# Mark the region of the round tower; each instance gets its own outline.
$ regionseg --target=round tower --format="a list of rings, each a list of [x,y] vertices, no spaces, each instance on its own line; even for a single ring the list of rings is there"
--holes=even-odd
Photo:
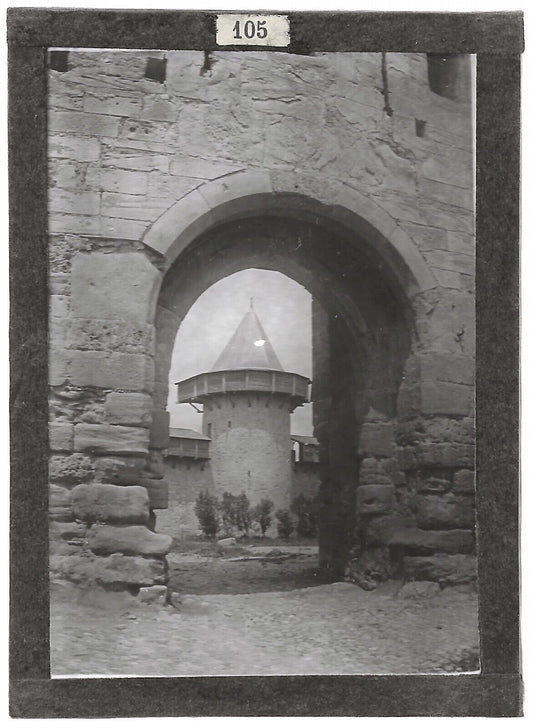
[[[276,509],[290,507],[291,461],[290,412],[308,400],[309,378],[284,370],[251,304],[250,308],[210,371],[178,382],[178,403],[203,403],[202,433],[211,439],[210,456],[216,493],[219,497],[226,491],[235,494],[246,493],[253,507],[264,497],[273,501]]]

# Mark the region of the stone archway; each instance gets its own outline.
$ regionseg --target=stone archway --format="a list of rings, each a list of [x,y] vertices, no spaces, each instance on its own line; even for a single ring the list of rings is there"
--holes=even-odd
[[[143,243],[163,256],[165,272],[155,310],[156,344],[152,450],[164,447],[168,424],[166,406],[171,352],[177,329],[193,302],[208,286],[232,273],[250,267],[278,270],[305,286],[314,296],[314,338],[322,343],[314,347],[314,377],[315,433],[320,442],[322,469],[320,547],[322,563],[341,577],[353,547],[365,536],[369,522],[395,510],[394,480],[401,480],[394,457],[393,423],[397,415],[397,401],[408,358],[417,350],[417,326],[413,299],[434,286],[434,279],[414,244],[378,206],[344,185],[324,185],[319,199],[301,193],[303,183],[309,189],[310,179],[275,178],[265,173],[240,173],[203,186],[175,204],[148,230]]]

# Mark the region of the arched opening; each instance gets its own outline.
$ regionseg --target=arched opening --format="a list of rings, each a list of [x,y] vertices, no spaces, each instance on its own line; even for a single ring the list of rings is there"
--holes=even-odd
[[[397,397],[407,359],[415,338],[414,320],[409,297],[416,289],[416,283],[405,262],[371,226],[345,211],[328,217],[322,204],[292,195],[270,195],[262,198],[260,210],[247,209],[244,204],[228,219],[212,224],[181,249],[179,239],[170,245],[175,255],[166,272],[159,295],[156,314],[156,366],[154,400],[156,409],[165,410],[168,396],[168,379],[173,345],[178,328],[199,295],[216,282],[238,271],[251,268],[279,271],[306,288],[313,296],[313,379],[314,435],[318,439],[321,465],[319,548],[321,565],[340,578],[350,552],[358,540],[358,518],[357,491],[361,462],[372,453],[372,444],[362,451],[360,440],[362,426],[370,420],[386,424],[396,416]]]

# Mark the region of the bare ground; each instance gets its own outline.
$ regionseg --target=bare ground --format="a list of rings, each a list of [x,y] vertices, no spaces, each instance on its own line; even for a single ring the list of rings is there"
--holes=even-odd
[[[171,586],[181,592],[181,606],[140,605],[136,598],[124,593],[87,592],[59,585],[52,590],[51,625],[51,659],[53,676],[75,675],[142,676],[290,674],[372,674],[468,671],[477,669],[477,596],[473,590],[447,588],[432,596],[407,597],[400,592],[401,584],[391,581],[371,593],[347,583],[327,584],[317,570],[315,549],[282,549],[271,555],[259,549],[235,549],[225,552],[199,549],[170,554]]]

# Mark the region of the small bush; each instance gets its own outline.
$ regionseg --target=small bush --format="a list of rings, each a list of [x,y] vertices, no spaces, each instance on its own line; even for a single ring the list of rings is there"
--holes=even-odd
[[[252,512],[250,506],[249,500],[244,492],[239,495],[235,495],[228,492],[224,492],[222,498],[221,509],[223,526],[226,533],[232,534],[236,531],[247,536],[252,523]]]
[[[206,491],[201,491],[197,497],[195,503],[195,513],[198,519],[202,531],[207,538],[214,538],[218,532],[220,523],[219,516],[219,504],[216,498]]]
[[[313,538],[317,536],[318,515],[318,503],[317,499],[308,499],[301,495],[293,499],[291,506],[291,511],[297,516],[297,524],[296,529],[298,536],[308,538]]]
[[[276,511],[275,515],[278,521],[277,526],[277,530],[279,538],[289,538],[293,532],[294,528],[291,516],[288,510],[281,509],[281,510]]]
[[[261,535],[264,537],[267,530],[272,522],[272,518],[271,514],[275,505],[270,499],[263,498],[258,505],[254,508],[252,513],[254,521],[258,523],[261,530]]]

